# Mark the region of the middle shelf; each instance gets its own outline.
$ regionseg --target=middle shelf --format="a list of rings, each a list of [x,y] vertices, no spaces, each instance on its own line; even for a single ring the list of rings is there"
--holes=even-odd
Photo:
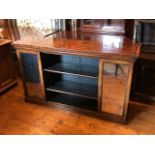
[[[83,66],[71,63],[66,63],[66,62],[64,63],[58,63],[53,65],[49,67],[44,69],[44,71],[49,72],[62,73],[67,74],[71,74],[75,75],[88,77],[91,78],[97,78],[98,76],[98,68],[95,66],[83,65]]]
[[[60,74],[56,73],[44,72],[45,83],[45,87],[46,91],[56,92],[65,94],[78,96],[87,98],[92,99],[97,99],[98,89],[98,83],[97,79],[95,79],[84,77],[72,75]]]

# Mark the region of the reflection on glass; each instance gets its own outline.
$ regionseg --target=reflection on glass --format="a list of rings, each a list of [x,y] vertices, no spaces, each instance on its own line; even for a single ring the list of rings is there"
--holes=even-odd
[[[102,35],[102,41],[104,45],[105,47],[105,45],[117,48],[121,48],[122,46],[123,41],[123,37],[119,36],[114,36],[106,35]]]

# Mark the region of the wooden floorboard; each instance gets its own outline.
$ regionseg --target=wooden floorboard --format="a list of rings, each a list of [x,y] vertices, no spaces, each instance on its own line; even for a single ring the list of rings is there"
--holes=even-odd
[[[14,87],[0,96],[0,134],[6,134],[10,135],[14,134],[18,135],[33,134],[48,134],[69,135],[77,135],[100,134],[109,135],[120,134],[134,135],[137,134],[155,134],[155,105],[148,105],[140,103],[134,102],[130,102],[129,107],[127,123],[126,125],[112,122],[83,115],[68,111],[64,111],[59,109],[49,108],[37,105],[24,102],[23,91],[20,79],[18,85]]]

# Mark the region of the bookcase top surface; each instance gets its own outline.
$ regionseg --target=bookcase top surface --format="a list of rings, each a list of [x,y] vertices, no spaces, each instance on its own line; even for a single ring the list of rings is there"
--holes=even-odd
[[[49,34],[45,35],[41,34],[42,33],[38,31],[36,32],[31,31],[29,32],[27,31],[26,35],[25,35],[19,40],[13,42],[13,45],[17,50],[24,49],[32,50],[47,51],[51,52],[54,51],[62,53],[78,55],[83,55],[100,57],[109,56],[118,56],[123,58],[124,57],[128,59],[134,59],[138,57],[139,55],[140,48],[140,44],[136,44],[134,43],[130,40],[122,36],[116,35],[110,35],[91,33],[86,33],[78,31],[77,32],[73,31],[60,31],[55,33],[51,35]]]

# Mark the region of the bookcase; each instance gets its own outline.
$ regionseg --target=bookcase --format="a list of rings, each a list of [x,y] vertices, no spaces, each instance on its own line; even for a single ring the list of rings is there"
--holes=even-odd
[[[18,53],[23,82],[25,97],[26,102],[36,103],[44,106],[51,107],[68,108],[81,113],[93,115],[106,118],[114,121],[125,122],[127,113],[129,96],[130,90],[130,86],[132,78],[133,62],[122,60],[104,59],[99,57],[67,54],[67,53],[64,54],[57,52],[42,51],[38,52],[34,51],[20,50]]]
[[[133,44],[130,40],[118,35],[118,36],[88,33],[84,33],[80,31],[60,31],[49,37],[37,38],[30,33],[33,37],[22,39],[13,43],[16,49],[21,70],[25,97],[25,101],[48,107],[63,109],[84,114],[88,114],[90,116],[94,116],[120,122],[125,122],[127,113],[130,89],[132,78],[133,65],[139,53],[139,45]]]

